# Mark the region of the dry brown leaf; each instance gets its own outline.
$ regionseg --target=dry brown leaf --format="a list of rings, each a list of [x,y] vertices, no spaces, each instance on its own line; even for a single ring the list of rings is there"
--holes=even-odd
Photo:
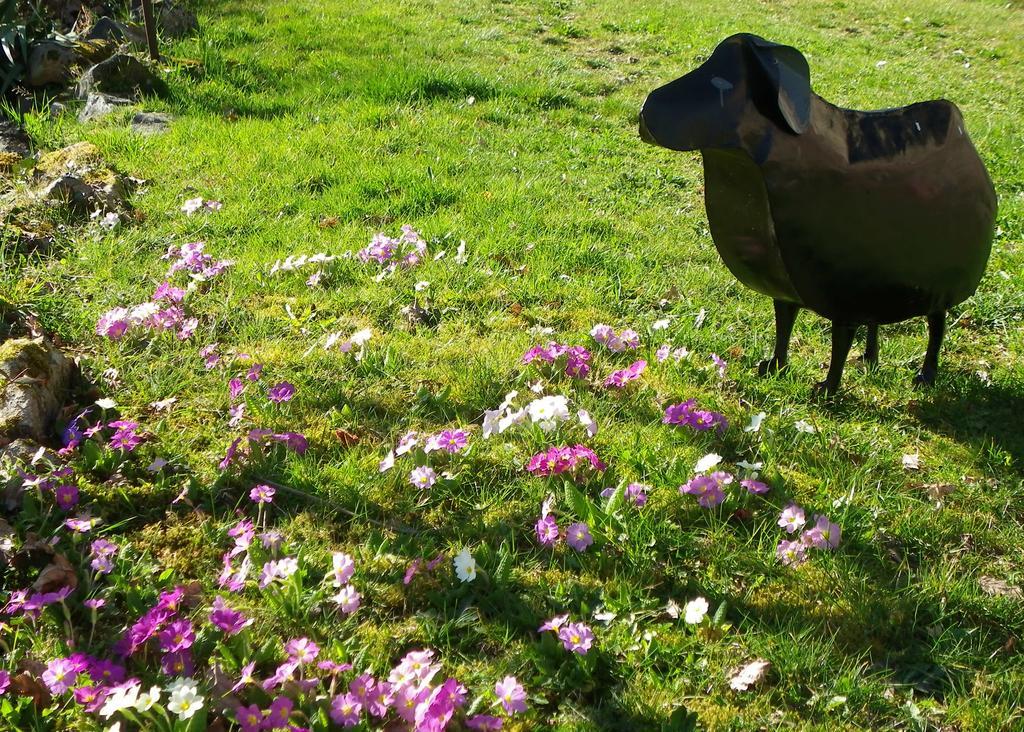
[[[51,563],[45,567],[39,574],[32,586],[35,591],[43,593],[55,592],[65,587],[69,587],[73,590],[77,587],[78,581],[74,568],[63,554],[55,554]]]
[[[11,689],[18,695],[32,698],[34,704],[39,710],[48,707],[51,702],[51,696],[48,690],[38,679],[26,672],[22,672],[10,678]]]
[[[347,448],[359,444],[360,438],[358,435],[344,428],[335,429],[335,435],[341,445]]]
[[[931,483],[933,484],[925,484],[919,487],[925,492],[929,499],[940,503],[944,497],[950,494],[955,490],[955,486],[948,484]]]
[[[762,659],[758,659],[747,664],[735,670],[732,675],[729,682],[731,688],[736,691],[746,691],[751,687],[761,682],[764,678],[771,665],[769,661]]]
[[[1024,595],[1019,587],[1013,586],[1002,580],[988,576],[981,576],[978,581],[981,588],[985,593],[993,596],[1006,597],[1017,600],[1022,599]]]

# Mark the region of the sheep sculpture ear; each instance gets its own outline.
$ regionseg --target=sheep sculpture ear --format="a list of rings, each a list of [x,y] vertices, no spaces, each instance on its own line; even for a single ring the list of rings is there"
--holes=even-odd
[[[754,37],[749,45],[754,56],[771,81],[777,94],[777,104],[779,112],[789,128],[796,134],[802,134],[810,124],[811,91],[809,66],[804,56],[796,49],[790,46],[775,44],[760,38]]]

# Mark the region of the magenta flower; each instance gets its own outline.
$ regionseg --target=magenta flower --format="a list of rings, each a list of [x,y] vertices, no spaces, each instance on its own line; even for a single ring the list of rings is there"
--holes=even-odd
[[[535,526],[537,537],[540,544],[544,546],[551,546],[555,544],[559,537],[559,528],[555,519],[550,513],[538,519]]]
[[[593,634],[590,628],[583,623],[568,623],[558,631],[558,637],[563,643],[564,648],[579,655],[586,655],[592,645],[594,638]]]
[[[110,310],[103,314],[99,319],[97,323],[96,330],[97,335],[108,338],[111,340],[119,340],[127,331],[129,327],[129,312],[126,308],[118,307]]]
[[[523,686],[518,681],[514,676],[506,676],[503,680],[496,683],[495,688],[495,693],[506,714],[512,715],[513,714],[526,711],[527,706],[526,701],[527,696]]]
[[[626,369],[617,370],[613,372],[604,380],[604,387],[623,388],[629,383],[638,379],[646,368],[648,362],[640,360],[635,362]]]
[[[532,456],[525,469],[536,476],[545,477],[566,473],[573,473],[576,479],[580,479],[587,473],[591,471],[603,472],[607,467],[590,448],[578,444],[571,447],[554,447]]]
[[[556,616],[546,621],[541,625],[537,632],[551,631],[558,634],[562,628],[569,621],[569,614],[558,616]]]
[[[107,602],[102,598],[90,598],[82,604],[89,609],[96,610],[103,607]]]
[[[725,416],[716,412],[696,409],[696,403],[693,398],[684,402],[666,407],[662,422],[667,424],[688,426],[698,431],[705,431],[717,427],[721,433],[729,426]]]
[[[779,527],[783,528],[786,532],[792,534],[801,528],[806,522],[804,509],[794,503],[789,503],[781,513],[777,523]]]
[[[249,381],[258,381],[262,373],[263,365],[260,363],[254,363],[250,368],[246,375],[246,379]]]
[[[362,705],[358,698],[350,693],[345,693],[334,697],[331,703],[330,719],[336,723],[346,728],[357,726],[359,722],[362,709]]]
[[[278,403],[286,402],[291,400],[297,391],[294,386],[288,382],[282,381],[272,386],[268,392],[268,397],[271,402]]]
[[[781,540],[777,547],[776,556],[784,565],[791,566],[796,566],[804,562],[806,558],[806,547],[801,541],[795,541]]]
[[[566,540],[569,545],[577,551],[582,552],[594,542],[590,532],[586,523],[579,522],[571,525],[566,530]]]
[[[263,484],[259,484],[252,489],[249,495],[251,500],[256,503],[262,504],[271,503],[276,493],[275,489],[271,486]]]
[[[187,619],[172,621],[159,635],[159,640],[162,650],[168,653],[184,651],[191,647],[195,639],[195,633],[192,625]]]
[[[191,676],[194,671],[194,663],[191,651],[186,649],[167,653],[161,658],[161,668],[164,673],[170,676]]]
[[[90,546],[90,550],[91,567],[100,574],[109,574],[113,569],[112,559],[117,553],[120,547],[105,539],[100,538],[93,541]]]
[[[590,372],[589,362],[591,355],[587,349],[581,346],[567,346],[550,341],[546,346],[538,345],[531,348],[522,356],[522,363],[527,364],[537,361],[555,365],[564,355],[564,368],[560,365],[555,366],[569,376],[575,378],[585,378]]]
[[[164,280],[156,289],[151,299],[154,301],[165,300],[175,303],[180,303],[185,299],[186,291],[182,288],[176,287]]]
[[[503,727],[503,719],[496,716],[479,714],[465,720],[466,727],[472,730],[501,730]]]
[[[422,490],[431,488],[435,482],[437,477],[435,471],[429,466],[425,465],[414,468],[410,473],[409,481],[412,485]]]
[[[214,600],[209,617],[210,623],[228,635],[234,635],[240,632],[253,622],[247,618],[240,612],[229,607],[221,596],[217,596]]]
[[[463,449],[467,444],[468,438],[468,434],[465,430],[459,429],[451,430],[449,429],[432,436],[427,441],[424,447],[424,451],[429,453],[435,450],[444,450],[450,453],[456,453]]]
[[[142,438],[134,432],[140,427],[137,422],[122,420],[111,422],[106,426],[116,429],[110,440],[111,447],[129,452],[133,451],[142,442]]]
[[[722,487],[723,483],[715,478],[716,473],[711,476],[696,476],[687,483],[679,487],[681,493],[697,496],[699,505],[705,508],[712,508],[721,504],[725,497]],[[727,483],[733,479],[730,475]]]
[[[244,390],[244,382],[238,378],[232,378],[229,382],[229,394],[231,401],[237,400]]]

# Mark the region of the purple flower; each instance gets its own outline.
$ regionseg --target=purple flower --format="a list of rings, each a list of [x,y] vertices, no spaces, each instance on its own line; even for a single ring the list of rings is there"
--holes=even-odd
[[[247,707],[240,705],[235,709],[235,718],[240,726],[242,732],[259,732],[262,728],[263,716],[260,708],[257,704],[253,704]]]
[[[767,484],[753,479],[745,479],[740,481],[740,485],[744,487],[750,494],[763,494],[768,492],[770,488]]]
[[[541,545],[548,546],[552,546],[557,542],[559,535],[559,528],[557,522],[551,514],[547,514],[538,519],[535,526],[538,540]]]
[[[79,500],[79,492],[77,486],[70,484],[63,484],[54,489],[54,497],[55,501],[60,508],[65,511],[70,510],[76,506]]]
[[[83,603],[85,607],[94,610],[101,608],[107,603],[103,598],[90,598]]]
[[[358,676],[349,683],[349,690],[361,703],[365,703],[375,687],[376,681],[372,675],[365,673]]]
[[[276,491],[273,487],[263,484],[259,484],[250,491],[250,498],[253,502],[263,504],[272,502]]]
[[[194,665],[191,650],[186,650],[170,652],[165,654],[161,660],[161,669],[167,676],[191,676],[194,670]]]
[[[719,378],[725,378],[725,372],[727,367],[727,363],[715,353],[713,353],[709,356],[716,367]]]
[[[119,420],[118,421],[110,422],[107,426],[115,429],[115,433],[110,437],[110,444],[113,448],[131,452],[142,442],[142,438],[135,433],[139,426],[138,422]]]
[[[527,696],[523,686],[518,681],[514,676],[506,676],[503,680],[496,683],[495,688],[495,693],[506,714],[513,714],[526,711],[527,706],[526,701]]]
[[[726,418],[721,414],[711,411],[695,409],[696,403],[693,398],[685,402],[667,406],[662,421],[666,424],[681,425],[688,426],[698,431],[705,431],[717,426],[720,432],[724,431],[729,426]]]
[[[640,507],[644,506],[648,500],[647,492],[649,486],[637,483],[631,483],[626,488],[625,495],[626,500],[632,502],[635,506]]]
[[[591,449],[581,445],[577,445],[570,447],[553,447],[543,452],[535,454],[527,464],[526,470],[536,476],[547,477],[569,472],[579,479],[591,470],[600,472],[605,470],[606,466]]]
[[[278,403],[286,402],[292,399],[296,392],[295,387],[288,382],[282,381],[269,388],[268,397],[271,402]]]
[[[503,719],[495,716],[479,714],[465,720],[466,727],[472,730],[501,730],[503,727]]]
[[[262,373],[263,365],[260,363],[254,363],[250,368],[246,375],[246,380],[255,382],[259,380]]]
[[[429,466],[425,465],[414,468],[410,473],[409,481],[412,485],[420,489],[428,489],[432,487],[436,480],[436,472]]]
[[[566,529],[566,540],[569,545],[577,551],[582,552],[594,542],[588,527],[585,523],[579,522],[571,525]]]
[[[2,695],[7,689],[10,683],[10,673],[4,670],[0,670],[0,695]]]
[[[119,547],[115,544],[104,539],[100,538],[93,541],[90,546],[91,567],[100,574],[109,574],[113,569],[112,558],[117,554]]]
[[[229,395],[231,400],[234,401],[244,392],[244,382],[238,378],[232,378],[229,382]]]
[[[331,706],[330,717],[332,721],[346,728],[356,726],[359,722],[362,709],[362,705],[359,699],[351,693],[347,693],[336,696],[332,701]]]
[[[796,566],[804,562],[806,558],[806,547],[801,541],[795,541],[781,540],[777,547],[776,556],[784,565],[791,566]]]
[[[451,430],[449,429],[432,436],[427,441],[424,447],[424,452],[430,452],[436,450],[444,450],[450,453],[455,453],[460,451],[466,446],[468,439],[468,434],[465,430],[459,429]]]
[[[286,696],[281,695],[276,697],[272,702],[269,708],[267,718],[264,724],[264,729],[276,729],[288,727],[288,721],[291,716],[294,705],[293,701]]]
[[[248,619],[240,612],[229,607],[221,596],[217,596],[212,605],[209,619],[212,625],[229,635],[234,635],[240,632],[252,622]]]
[[[564,648],[579,655],[586,655],[592,645],[594,638],[593,634],[589,627],[582,623],[568,623],[558,631],[558,637],[563,643]]]

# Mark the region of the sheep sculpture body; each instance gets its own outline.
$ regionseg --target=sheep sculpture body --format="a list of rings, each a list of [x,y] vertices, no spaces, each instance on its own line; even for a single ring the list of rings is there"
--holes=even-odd
[[[641,139],[678,151],[699,150],[703,156],[706,207],[712,237],[723,262],[743,284],[774,299],[776,324],[775,354],[759,366],[763,375],[785,367],[791,333],[799,308],[807,308],[832,321],[832,353],[827,379],[816,386],[830,396],[837,390],[857,326],[868,326],[865,360],[871,365],[878,362],[877,326],[926,315],[929,326],[929,345],[916,381],[927,385],[935,381],[947,310],[973,294],[986,268],[993,236],[997,203],[994,188],[955,105],[942,99],[891,109],[861,112],[837,107],[812,92],[807,61],[798,50],[747,33],[726,38],[700,68],[650,93],[639,116]]]

